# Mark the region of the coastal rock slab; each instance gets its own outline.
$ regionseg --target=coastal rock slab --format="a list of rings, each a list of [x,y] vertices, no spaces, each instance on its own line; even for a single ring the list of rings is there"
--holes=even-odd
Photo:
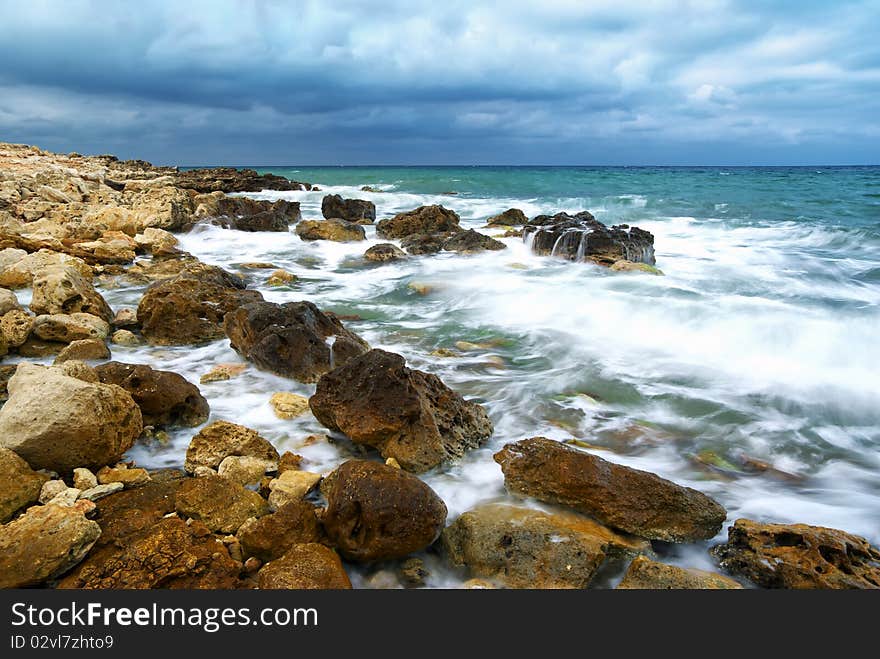
[[[218,266],[206,264],[187,253],[170,257],[154,258],[150,260],[140,261],[127,269],[124,278],[136,284],[145,284],[167,280],[184,275],[224,287],[244,290],[246,286],[245,279]],[[124,326],[116,322],[116,327],[129,327],[138,326],[136,313]]]
[[[216,475],[185,480],[177,490],[175,508],[179,515],[202,522],[211,531],[225,533],[235,533],[246,520],[252,517],[259,517],[269,512],[268,503],[258,494],[232,481]]]
[[[480,405],[466,401],[434,375],[407,368],[403,356],[379,350],[371,350],[322,376],[309,402],[313,413],[320,423],[331,430],[342,432],[354,442],[375,447],[384,458],[394,458],[405,470],[423,472],[451,459],[462,456],[467,450],[477,447],[491,435],[493,427],[485,411]]]
[[[101,466],[117,462],[125,451],[129,449],[142,431],[141,411],[127,392],[117,386],[86,382],[63,374],[55,369],[22,362],[8,384],[9,399],[0,410],[0,444],[16,452],[33,467],[65,473],[77,467]]]
[[[661,590],[678,589],[697,590],[742,589],[741,585],[733,579],[719,574],[691,568],[683,568],[653,561],[644,556],[638,556],[632,562],[617,589],[638,589]]]
[[[391,218],[379,221],[376,226],[378,237],[386,239],[399,239],[418,234],[454,233],[460,230],[460,219],[457,213],[439,205],[421,206],[411,211],[400,213]]]
[[[314,506],[304,501],[293,501],[280,508],[275,512],[256,519],[249,520],[240,527],[236,535],[241,545],[244,558],[254,556],[264,562],[278,559],[295,544],[320,542],[323,535]]]
[[[36,315],[68,314],[81,313],[90,314],[102,319],[108,323],[112,321],[114,315],[108,304],[87,279],[73,265],[59,265],[44,268],[35,274],[33,284],[33,296],[29,307]]]
[[[0,448],[0,524],[4,524],[10,520],[16,512],[29,505],[38,501],[43,485],[50,479],[46,475],[32,470],[28,464],[14,452],[6,448]]]
[[[358,460],[351,460],[344,463],[324,479],[321,489],[328,503],[323,518],[324,528],[332,543],[346,559],[361,562],[368,562],[400,558],[425,548],[436,540],[445,525],[447,509],[444,503],[430,487],[418,478],[404,471],[378,463]]]
[[[649,543],[621,535],[590,519],[570,513],[552,513],[502,504],[484,504],[462,515],[443,531],[442,543],[453,565],[468,567],[472,575],[497,580],[512,588],[586,588],[608,556],[617,556],[649,550]]]
[[[263,589],[351,589],[351,583],[336,552],[320,544],[310,543],[294,545],[281,557],[265,565],[258,573],[258,588]]]
[[[117,362],[108,362],[94,368],[102,383],[120,386],[130,394],[141,410],[144,425],[159,427],[191,427],[200,425],[208,419],[210,409],[207,401],[201,394],[198,387],[179,375],[169,371],[156,370],[146,365]]]
[[[8,248],[0,251],[0,286],[16,289],[32,286],[35,275],[39,272],[51,266],[73,266],[80,275],[90,282],[93,274],[92,268],[80,258],[46,249],[42,249],[28,254],[25,250]]]
[[[642,537],[670,542],[688,542],[711,538],[719,531],[726,517],[726,512],[722,506],[701,492],[675,484],[654,474],[618,465],[550,439],[536,437],[507,445],[493,457],[501,466],[509,490],[548,502],[569,506],[610,526]]]
[[[869,544],[864,538],[835,529],[801,524],[775,524],[761,523],[746,519],[738,519],[728,530],[728,543],[714,547],[711,551],[719,560],[722,567],[735,574],[744,576],[764,588],[809,589],[880,589],[880,549]]]
[[[324,220],[303,220],[297,226],[295,232],[303,241],[327,240],[338,242],[353,242],[365,240],[365,231],[362,225],[335,218]]]
[[[324,373],[369,350],[368,344],[348,329],[334,316],[323,313],[312,302],[291,302],[284,304],[261,302],[240,307],[226,316],[224,327],[233,349],[260,368],[285,377],[289,377],[305,383],[315,382]]]
[[[287,191],[312,189],[310,184],[290,180],[281,176],[270,174],[260,174],[255,170],[247,168],[216,167],[175,172],[175,183],[181,187],[194,190],[201,193],[222,192],[260,192],[264,190],[276,190]]]
[[[371,224],[375,221],[376,215],[376,208],[374,203],[368,200],[354,199],[345,199],[338,195],[326,195],[322,200],[321,209],[323,217],[327,219],[338,218],[351,222],[362,224]]]
[[[269,441],[250,428],[225,421],[217,421],[205,427],[193,437],[187,450],[185,460],[185,470],[192,474],[199,466],[216,470],[224,459],[230,456],[247,456],[278,463],[279,454]]]

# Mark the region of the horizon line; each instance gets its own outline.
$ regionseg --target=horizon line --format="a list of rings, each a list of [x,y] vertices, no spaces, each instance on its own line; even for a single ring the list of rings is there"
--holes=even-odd
[[[156,165],[190,169],[197,168],[231,167],[236,169],[247,168],[257,169],[268,168],[345,168],[350,167],[365,168],[369,167],[382,168],[402,167],[439,168],[480,168],[499,167],[522,168],[680,168],[727,168],[731,169],[758,168],[842,168],[865,167],[880,167],[880,163],[867,164],[863,163],[779,164],[749,164],[745,165],[709,164],[455,164],[392,164],[388,163],[376,164],[228,164],[207,163],[201,164]]]

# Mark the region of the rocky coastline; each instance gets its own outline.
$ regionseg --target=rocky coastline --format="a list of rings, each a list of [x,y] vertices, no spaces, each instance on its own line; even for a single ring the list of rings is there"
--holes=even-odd
[[[494,456],[509,495],[502,501],[484,502],[450,520],[446,502],[419,476],[453,463],[486,445],[496,430],[484,406],[464,397],[431,373],[411,367],[401,355],[374,348],[339,317],[307,300],[276,305],[238,275],[182,251],[176,235],[205,222],[233,231],[293,232],[303,241],[360,242],[370,224],[385,242],[364,251],[367,267],[448,252],[463,254],[506,249],[504,242],[461,225],[459,215],[442,205],[424,206],[383,219],[371,201],[326,195],[319,218],[304,218],[298,203],[229,196],[241,192],[316,190],[313,185],[245,169],[219,168],[183,171],[110,156],[61,155],[29,146],[0,143],[0,588],[349,589],[358,566],[380,565],[391,586],[423,587],[435,563],[460,572],[466,588],[594,588],[609,568],[621,574],[619,589],[880,588],[880,551],[863,538],[834,528],[730,518],[721,504],[702,492],[594,455],[579,447],[540,437],[511,437]],[[117,345],[192,346],[228,340],[242,362],[216,365],[199,382],[229,384],[247,365],[316,388],[310,398],[282,392],[272,397],[273,410],[282,419],[310,413],[330,434],[351,443],[359,453],[325,472],[312,471],[302,455],[280,451],[256,431],[229,419],[212,419],[209,396],[180,374],[112,358]],[[598,265],[614,276],[657,273],[653,235],[634,226],[605,226],[587,211],[528,217],[519,209],[501,209],[485,223],[527,242],[535,254]],[[145,470],[125,456],[136,443],[172,428],[193,429],[185,460],[177,469]],[[703,544],[716,565],[715,571],[669,565],[662,560],[670,546]],[[112,308],[100,290],[112,278],[144,289],[137,308]],[[276,269],[267,280],[286,284],[296,277]]]

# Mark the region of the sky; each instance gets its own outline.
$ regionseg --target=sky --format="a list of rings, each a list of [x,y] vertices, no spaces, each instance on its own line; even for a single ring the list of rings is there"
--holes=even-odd
[[[97,2],[85,0],[0,0],[0,141],[28,143],[59,152],[108,153],[165,164],[300,165],[391,164],[710,165],[880,164],[880,1],[784,0],[508,0],[495,2],[446,0],[304,1],[217,0]]]

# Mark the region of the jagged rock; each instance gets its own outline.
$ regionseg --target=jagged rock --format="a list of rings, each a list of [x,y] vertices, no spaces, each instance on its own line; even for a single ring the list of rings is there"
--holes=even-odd
[[[111,358],[111,354],[109,349],[104,341],[96,338],[73,341],[59,352],[54,362],[57,365],[72,360],[82,361],[95,360],[103,360]]]
[[[81,491],[78,498],[95,501],[120,491],[124,489],[124,484],[120,482],[113,482],[111,483],[101,484],[87,490]]]
[[[100,382],[97,374],[92,367],[81,361],[71,359],[52,366],[57,370],[64,375],[89,383],[96,383]]]
[[[10,378],[14,375],[17,365],[4,365],[0,364],[0,406],[1,408],[3,403],[8,399],[8,383]]]
[[[365,231],[362,225],[335,218],[324,220],[303,220],[297,226],[295,232],[303,241],[327,240],[339,242],[349,242],[365,240]]]
[[[14,310],[9,311],[0,318],[0,336],[2,341],[10,348],[19,347],[26,343],[31,334],[34,323],[34,317],[23,310]]]
[[[478,446],[492,434],[492,424],[482,406],[467,401],[446,386],[436,376],[406,367],[404,357],[379,350],[372,350],[323,375],[309,404],[313,413],[320,423],[331,430],[342,432],[354,442],[375,447],[384,458],[393,457],[405,470],[423,472]]]
[[[223,197],[216,200],[216,207],[213,211],[213,216],[226,221],[220,223],[227,228],[245,231],[288,231],[289,225],[298,222],[302,219],[299,202],[280,200],[274,202],[263,200],[256,200],[245,197]]]
[[[184,275],[227,288],[246,289],[246,282],[241,276],[227,271],[220,267],[206,264],[188,254],[183,254],[175,257],[161,258],[138,262],[126,270],[125,278],[137,284],[143,284],[172,279],[179,276]],[[116,323],[117,327],[130,327],[138,325],[136,313],[132,322],[122,325]]]
[[[258,573],[258,588],[265,589],[351,589],[351,583],[336,552],[320,544],[310,543],[293,545],[285,555],[263,566]]]
[[[618,465],[550,439],[536,437],[507,445],[494,456],[504,472],[506,484],[509,490],[551,503],[567,505],[612,527],[647,538],[672,542],[687,542],[711,538],[719,531],[726,517],[726,511],[718,503],[701,492],[675,484],[654,474]]]
[[[626,225],[608,227],[595,219],[589,212],[584,211],[573,216],[563,213],[552,216],[542,215],[535,218],[524,227],[523,239],[530,243],[535,254],[556,256],[574,261],[590,261],[609,266],[620,260],[655,265],[654,236],[646,231]]]
[[[442,244],[444,250],[468,254],[484,251],[495,251],[506,249],[506,245],[497,240],[471,229],[459,232],[446,239]]]
[[[110,325],[103,319],[88,313],[72,313],[68,315],[61,314],[39,315],[34,319],[32,332],[37,337],[43,340],[64,343],[92,339],[103,341],[109,335]]]
[[[183,188],[191,189],[201,193],[222,192],[260,192],[264,190],[279,190],[284,191],[313,189],[310,184],[290,180],[274,174],[259,174],[253,169],[238,169],[230,167],[218,167],[183,171],[175,173],[176,184]]]
[[[408,259],[406,253],[395,245],[390,243],[380,243],[369,248],[365,251],[364,256],[366,260],[381,263]]]
[[[53,479],[45,482],[42,487],[38,499],[39,503],[44,504],[48,503],[64,492],[70,489],[65,482],[59,479]]]
[[[151,480],[149,473],[145,469],[139,468],[130,468],[123,464],[115,467],[104,466],[97,472],[96,479],[100,484],[105,485],[115,483],[120,483],[126,488],[133,487],[144,484]]]
[[[728,577],[719,574],[691,568],[683,568],[653,561],[644,556],[638,556],[630,565],[623,579],[616,589],[648,589],[652,590],[681,589],[695,590],[700,589],[743,589],[739,583]]]
[[[429,234],[455,232],[460,230],[460,218],[455,212],[438,205],[423,206],[411,211],[400,213],[389,219],[382,220],[376,225],[378,237],[388,239],[398,239],[417,234]]]
[[[339,195],[325,195],[322,201],[321,208],[323,217],[327,219],[337,218],[360,224],[371,224],[375,221],[376,215],[376,210],[375,205],[372,201],[357,199],[344,199]]]
[[[588,518],[569,513],[552,513],[502,504],[484,504],[462,515],[442,533],[443,545],[453,565],[468,567],[472,575],[497,579],[512,588],[586,588],[607,557],[638,553],[650,549],[649,543],[621,535]]]
[[[328,503],[323,519],[325,531],[333,544],[346,559],[361,562],[368,562],[400,558],[425,548],[436,540],[444,526],[447,512],[445,504],[428,485],[407,472],[378,463],[356,460],[351,460],[344,463],[324,479],[321,489]]]
[[[73,471],[73,486],[81,491],[84,490],[90,489],[97,486],[98,482],[97,478],[93,472],[84,468],[75,468]]]
[[[117,386],[86,382],[65,375],[54,369],[22,362],[8,384],[9,399],[0,410],[0,444],[16,452],[33,467],[49,469],[62,473],[77,467],[101,466],[116,462],[142,432],[142,420],[140,410],[127,392]]]
[[[405,237],[401,240],[401,247],[410,255],[428,255],[437,253],[443,250],[443,246],[446,240],[456,234],[452,233],[438,233],[436,234],[412,234]]]
[[[217,471],[218,475],[231,480],[245,487],[260,483],[267,472],[274,471],[278,466],[278,462],[249,456],[228,456],[221,461]]]
[[[113,318],[113,312],[103,298],[74,266],[64,265],[46,267],[34,275],[33,297],[29,308],[37,315],[85,313],[98,317],[109,323]]]
[[[199,478],[188,479],[177,489],[175,508],[179,515],[203,522],[211,531],[225,533],[235,533],[246,520],[252,517],[259,517],[269,512],[268,503],[258,494],[228,479],[213,475]]]
[[[11,311],[21,309],[16,296],[14,292],[4,288],[0,288],[0,318]]]
[[[306,397],[289,392],[276,392],[270,399],[270,403],[275,413],[279,418],[289,420],[297,417],[310,411],[308,400]]]
[[[365,341],[347,329],[333,316],[323,313],[312,302],[292,302],[284,304],[261,302],[240,307],[226,316],[224,326],[232,348],[262,369],[306,383],[315,382],[321,375],[369,349]]]
[[[205,343],[223,337],[223,320],[225,315],[246,304],[262,301],[262,295],[256,291],[232,288],[188,275],[181,275],[153,285],[147,290],[138,307],[138,317],[144,337],[153,345],[181,345]]]
[[[179,241],[174,235],[165,230],[153,227],[147,227],[140,233],[134,236],[134,240],[139,251],[143,251],[155,256],[164,256],[175,255],[180,251],[177,248]]]
[[[16,289],[32,286],[35,274],[51,266],[70,266],[75,268],[80,275],[88,281],[92,278],[92,268],[80,258],[49,250],[44,249],[29,254],[24,250],[9,248],[0,250],[0,286]]]
[[[158,370],[142,364],[129,364],[118,362],[110,362],[97,366],[95,370],[102,383],[118,385],[128,392],[140,408],[145,425],[157,427],[191,427],[200,425],[208,419],[210,409],[207,401],[201,394],[198,387],[176,373]]]
[[[29,505],[38,501],[44,483],[49,480],[48,476],[34,471],[25,461],[12,451],[6,448],[0,448],[0,525],[8,522],[16,512]]]
[[[510,208],[502,213],[488,218],[486,223],[489,225],[500,226],[516,226],[528,224],[528,219],[520,209],[514,208]]]
[[[740,518],[728,530],[728,543],[713,547],[712,552],[724,569],[747,578],[759,585],[768,588],[807,589],[880,589],[880,549],[871,545],[863,538],[836,529],[800,524],[768,524]]]
[[[185,470],[191,474],[199,467],[217,469],[225,457],[232,456],[248,456],[271,461],[277,464],[279,457],[277,450],[265,439],[252,429],[225,421],[217,421],[204,428],[194,436],[187,450],[185,460]]]
[[[277,559],[295,544],[320,542],[322,538],[321,528],[314,506],[304,501],[293,501],[283,506],[273,513],[247,521],[240,527],[236,535],[241,544],[244,557],[254,556],[265,562]]]

